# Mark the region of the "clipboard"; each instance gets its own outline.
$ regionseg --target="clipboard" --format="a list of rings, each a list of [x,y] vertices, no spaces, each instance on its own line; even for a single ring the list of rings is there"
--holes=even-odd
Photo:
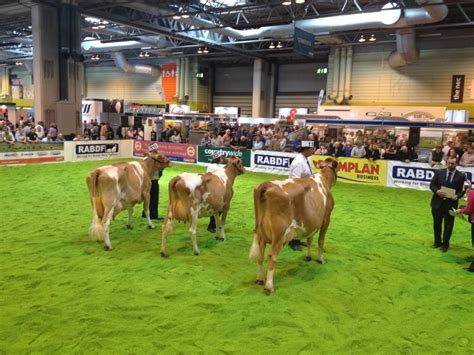
[[[446,194],[446,198],[451,198],[455,196],[456,194],[456,190],[454,189],[443,186],[441,186],[440,191],[445,193]]]

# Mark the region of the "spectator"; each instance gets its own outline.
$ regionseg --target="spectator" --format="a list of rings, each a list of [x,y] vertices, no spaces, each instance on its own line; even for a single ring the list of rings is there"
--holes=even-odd
[[[379,160],[380,158],[380,152],[377,145],[378,144],[372,143],[369,147],[366,153],[366,158],[371,161]]]
[[[52,140],[54,141],[57,137],[58,132],[56,124],[51,124],[48,134],[50,135]]]
[[[144,133],[141,127],[139,127],[136,132],[135,139],[138,140],[144,140]]]
[[[38,143],[39,141],[36,131],[37,130],[30,130],[30,131],[26,137],[26,141],[29,143]]]
[[[344,156],[346,157],[350,157],[352,152],[353,146],[351,141],[347,141],[345,145],[344,146]],[[352,131],[351,133],[353,133]]]
[[[212,132],[211,135],[211,146],[214,147],[222,147],[222,137],[215,132]]]
[[[38,140],[42,140],[45,136],[45,131],[43,125],[42,126],[43,122],[41,121],[34,127],[37,137]]]
[[[64,137],[62,133],[58,133],[58,135],[56,141],[57,142],[63,142],[65,141]]]
[[[321,144],[319,148],[319,149],[316,150],[315,154],[318,155],[327,155],[329,154],[328,150],[324,144]]]
[[[396,139],[393,139],[391,143],[389,144],[384,153],[384,159],[389,160],[396,160],[397,156],[397,150],[398,148],[396,144]]]
[[[450,141],[448,141],[443,149],[442,148],[443,154],[443,161],[447,161],[448,153],[450,149],[454,148],[454,142]]]
[[[40,141],[43,143],[49,143],[54,142],[50,133],[48,133],[46,137],[45,137]],[[75,141],[77,137],[76,135],[76,138],[74,138]]]
[[[171,137],[170,135],[169,142],[174,143],[181,143],[181,137],[179,132],[177,131],[179,130],[173,130],[173,133]]]
[[[211,138],[208,133],[209,132],[205,132],[202,139],[201,140],[200,145],[203,146],[210,146],[211,144]]]
[[[467,148],[467,150],[461,157],[459,164],[461,166],[471,167],[474,166],[474,147],[471,145],[473,144],[469,144]]]
[[[100,140],[107,140],[108,133],[108,129],[106,124],[102,122],[101,124],[100,131]]]
[[[451,148],[451,150],[450,148],[447,154],[447,159],[451,158],[455,158],[457,161],[458,163],[459,161],[459,156],[456,149],[455,148]]]
[[[253,143],[253,145],[252,149],[257,150],[262,150],[264,147],[264,141],[263,143],[261,135],[256,135],[255,140]]]
[[[134,127],[129,127],[127,130],[126,134],[126,138],[129,139],[134,139],[136,133],[133,128]]]
[[[429,163],[432,167],[437,165],[441,165],[443,160],[443,157],[442,146],[438,145],[430,152],[429,161]]]
[[[361,140],[359,140],[356,142],[356,146],[352,149],[351,156],[351,157],[356,158],[365,158],[366,154],[366,152],[362,144]]]
[[[91,139],[94,140],[98,140],[99,138],[100,131],[99,127],[95,121],[91,128]]]
[[[287,143],[287,141],[282,132],[278,132],[276,136],[277,144],[277,149],[275,150],[281,151],[285,151]],[[312,140],[313,142],[314,144],[314,140]]]
[[[114,138],[114,133],[110,123],[107,122],[106,125],[106,132],[107,132],[106,134],[107,140],[113,140]]]
[[[222,138],[222,146],[226,147],[230,147],[232,138],[231,134],[231,130],[229,129],[228,128],[225,132],[224,136]]]
[[[234,135],[231,139],[230,144],[230,148],[237,150],[240,148],[240,144],[239,139],[237,136],[238,135]]]
[[[82,139],[81,140],[81,136],[82,135],[78,134],[73,138],[73,141],[81,141]]]
[[[241,150],[246,149],[250,149],[251,147],[250,145],[251,143],[247,137],[248,136],[242,135],[240,139],[239,145],[238,149]]]
[[[26,137],[24,133],[24,128],[20,126],[16,131],[15,134],[15,138],[16,142],[25,143],[26,143]]]

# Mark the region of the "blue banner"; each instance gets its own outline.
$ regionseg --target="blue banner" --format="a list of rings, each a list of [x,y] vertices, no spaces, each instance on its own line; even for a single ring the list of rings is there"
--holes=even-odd
[[[312,59],[314,56],[314,46],[315,36],[311,33],[303,30],[295,26],[293,47],[294,51]]]

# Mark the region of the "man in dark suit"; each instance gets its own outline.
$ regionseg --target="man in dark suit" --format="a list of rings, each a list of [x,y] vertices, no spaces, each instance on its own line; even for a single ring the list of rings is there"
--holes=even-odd
[[[446,252],[449,248],[449,244],[454,224],[454,217],[449,214],[449,210],[453,208],[457,209],[458,201],[464,194],[463,186],[465,179],[464,173],[456,170],[457,161],[456,158],[448,158],[447,163],[447,169],[442,169],[436,170],[434,175],[430,184],[430,188],[433,193],[431,203],[433,220],[434,238],[433,248],[440,248],[441,252]],[[448,198],[445,192],[440,190],[442,186],[456,190],[455,195],[450,198]],[[442,225],[444,219],[444,230],[442,234]]]

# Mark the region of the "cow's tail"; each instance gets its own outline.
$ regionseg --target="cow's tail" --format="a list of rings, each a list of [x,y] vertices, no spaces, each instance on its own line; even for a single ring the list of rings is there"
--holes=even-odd
[[[95,170],[86,179],[89,191],[92,206],[93,214],[92,222],[89,229],[89,234],[90,238],[94,241],[105,241],[105,229],[100,218],[98,214],[98,208],[102,207],[97,205],[101,203],[98,193],[97,189],[98,179],[100,174],[100,170]]]
[[[257,186],[254,190],[254,199],[255,219],[255,223],[254,238],[250,249],[249,258],[252,260],[256,260],[260,253],[260,248],[261,238],[263,238],[262,234],[262,222],[265,210],[266,201],[265,200],[265,193],[268,187],[266,183],[264,183]]]
[[[164,225],[165,230],[166,228],[166,233],[173,233],[174,231],[174,217],[175,213],[174,208],[176,207],[176,203],[178,199],[176,185],[178,183],[179,179],[176,177],[169,182],[168,191],[169,189],[169,197],[167,214],[165,218]]]

